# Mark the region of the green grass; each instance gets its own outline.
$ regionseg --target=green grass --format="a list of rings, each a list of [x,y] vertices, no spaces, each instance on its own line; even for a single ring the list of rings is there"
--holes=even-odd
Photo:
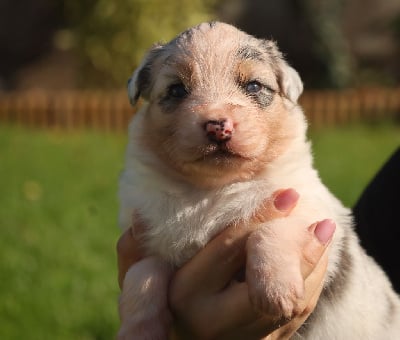
[[[0,339],[53,339],[112,339],[118,324],[116,304],[119,291],[116,280],[115,242],[120,234],[116,225],[117,207],[116,191],[119,172],[122,168],[126,136],[90,132],[76,133],[37,131],[14,127],[0,126]],[[364,187],[378,169],[400,143],[400,128],[389,124],[374,126],[355,126],[338,129],[325,129],[312,132],[317,166],[325,183],[348,205],[352,205]]]
[[[392,124],[387,122],[378,124],[345,126],[338,128],[327,128],[315,131],[311,131],[310,136],[313,143],[313,150],[315,158],[315,165],[318,170],[323,181],[337,197],[339,197],[346,206],[351,207],[355,204],[357,200],[366,186],[390,156],[400,145],[400,126]]]
[[[95,133],[71,134],[31,131],[24,129],[1,127],[0,132],[0,333],[0,339],[112,339],[117,327],[116,303],[117,299],[115,244],[119,231],[116,225],[116,214],[117,208],[116,189],[118,173],[122,167],[124,138]]]

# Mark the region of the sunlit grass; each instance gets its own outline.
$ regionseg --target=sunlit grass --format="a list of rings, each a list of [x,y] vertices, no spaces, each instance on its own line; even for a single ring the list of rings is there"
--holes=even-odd
[[[116,197],[116,188],[118,173],[122,167],[124,138],[93,133],[77,134],[68,134],[32,131],[21,129],[1,127],[0,132],[0,250],[0,339],[111,339],[115,333],[117,322],[116,302],[118,291],[116,276],[114,248],[119,233],[116,223],[117,202]]]
[[[327,128],[315,131],[311,131],[310,135],[313,142],[313,149],[315,157],[315,166],[319,171],[324,183],[328,186],[333,193],[340,198],[345,205],[352,207],[356,202],[365,187],[391,155],[400,145],[400,126],[389,123],[380,123],[382,124],[344,126],[339,128]]]

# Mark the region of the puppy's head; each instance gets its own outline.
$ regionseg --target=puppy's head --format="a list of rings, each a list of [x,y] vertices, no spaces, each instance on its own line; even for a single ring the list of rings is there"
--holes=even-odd
[[[296,125],[304,124],[296,104],[303,87],[297,72],[287,64],[273,42],[254,38],[229,25],[221,23],[205,23],[184,32],[167,44],[153,46],[128,83],[130,102],[135,103],[140,96],[146,101],[139,113],[141,123],[140,130],[135,132],[140,143],[160,159],[178,176],[198,186],[213,187],[253,178],[285,150],[293,139],[300,133]]]

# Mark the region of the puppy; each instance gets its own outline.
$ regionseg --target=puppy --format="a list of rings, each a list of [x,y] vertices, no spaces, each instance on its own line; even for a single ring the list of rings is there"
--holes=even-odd
[[[307,227],[318,220],[330,218],[336,222],[336,231],[329,250],[329,262],[323,291],[315,311],[294,337],[300,339],[400,339],[400,302],[384,273],[360,247],[353,229],[350,213],[322,184],[312,163],[310,144],[306,139],[306,121],[297,100],[304,88],[297,72],[286,63],[274,42],[254,38],[229,25],[217,22],[201,24],[182,33],[169,43],[152,47],[128,84],[129,97],[133,104],[142,96],[144,103],[129,125],[129,140],[126,157],[126,168],[121,177],[119,193],[121,202],[120,223],[123,229],[131,227],[135,216],[140,216],[146,226],[143,230],[135,231],[143,244],[147,257],[131,267],[126,275],[120,302],[121,326],[119,339],[166,339],[170,320],[167,304],[167,286],[174,269],[182,265],[227,225],[240,220],[248,220],[266,198],[280,188],[293,187],[300,195],[300,199],[291,216],[262,224],[247,240],[246,278],[251,301],[257,309],[290,318],[296,307],[296,300],[302,296],[304,287],[299,262],[300,247]]]

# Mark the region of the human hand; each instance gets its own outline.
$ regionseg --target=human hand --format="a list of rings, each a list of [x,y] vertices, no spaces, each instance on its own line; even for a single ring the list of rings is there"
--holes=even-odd
[[[268,335],[268,339],[285,339],[290,337],[303,323],[315,307],[323,285],[323,280],[327,264],[327,257],[325,251],[334,231],[334,225],[331,221],[327,220],[316,223],[309,227],[308,239],[304,241],[302,256],[302,272],[305,283],[305,296],[299,303],[299,313],[293,316],[290,321],[280,319],[273,315],[262,315],[254,310],[249,300],[246,282],[233,282],[232,278],[245,265],[245,246],[248,235],[257,228],[257,224],[288,215],[297,203],[298,195],[293,189],[277,191],[270,199],[266,200],[264,206],[259,210],[250,223],[228,228],[214,239],[190,261],[175,274],[170,286],[170,306],[175,315],[176,323],[177,338],[194,338],[259,339]],[[130,266],[141,258],[141,254],[138,243],[134,238],[130,229],[120,237],[117,248],[118,254],[119,282],[121,287],[126,272]]]
[[[333,222],[326,220],[314,224],[308,228],[309,234],[304,242],[301,262],[302,266],[302,274],[305,281],[305,297],[299,302],[298,315],[293,315],[291,321],[279,318],[275,315],[262,315],[254,309],[249,299],[247,282],[232,282],[232,278],[245,264],[245,245],[249,234],[257,228],[257,224],[289,215],[297,203],[298,195],[294,190],[288,189],[276,193],[269,199],[265,203],[250,223],[228,228],[214,239],[190,261],[175,274],[170,286],[170,306],[174,313],[178,324],[178,338],[258,339],[268,336],[268,339],[285,339],[290,337],[304,322],[316,306],[322,287],[327,264],[327,255],[325,251],[335,229]]]

